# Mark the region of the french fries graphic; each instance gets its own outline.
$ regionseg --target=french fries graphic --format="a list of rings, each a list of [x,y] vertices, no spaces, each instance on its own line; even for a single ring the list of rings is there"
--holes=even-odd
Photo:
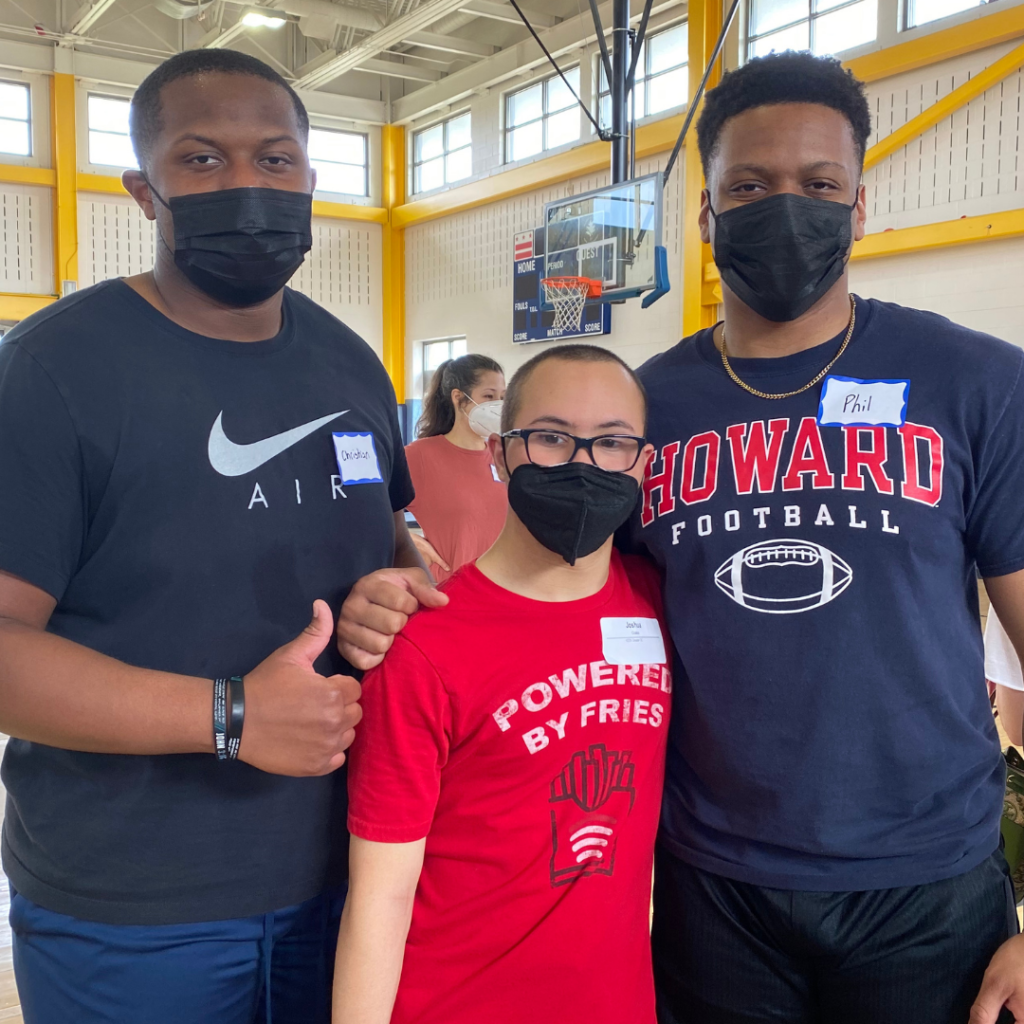
[[[603,744],[596,744],[575,753],[551,784],[550,796],[553,851],[550,864],[551,885],[564,885],[586,875],[609,875],[613,874],[618,827],[631,811],[635,796],[633,781],[635,767],[631,759],[631,751],[611,751]]]

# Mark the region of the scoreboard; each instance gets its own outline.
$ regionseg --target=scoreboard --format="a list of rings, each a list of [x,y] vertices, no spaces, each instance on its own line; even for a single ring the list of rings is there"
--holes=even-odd
[[[513,325],[513,343],[524,343],[585,337],[611,333],[611,307],[609,303],[589,304],[584,307],[582,324],[578,331],[555,330],[554,325],[554,311],[542,309],[543,293],[541,281],[545,276],[544,243],[544,228],[539,228],[532,231],[519,233],[514,236]]]

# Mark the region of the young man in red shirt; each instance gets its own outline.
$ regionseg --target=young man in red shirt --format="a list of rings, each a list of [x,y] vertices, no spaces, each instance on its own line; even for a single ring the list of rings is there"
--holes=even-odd
[[[656,1018],[648,936],[652,857],[660,804],[671,682],[661,630],[659,580],[650,564],[613,552],[612,535],[631,513],[651,450],[644,437],[647,402],[634,373],[612,353],[591,346],[571,345],[546,351],[523,366],[508,386],[500,436],[490,438],[497,468],[509,485],[510,512],[494,547],[446,583],[447,605],[412,618],[383,661],[364,681],[364,717],[349,765],[350,890],[342,921],[335,984],[335,1024],[513,1024],[528,1016],[536,1024],[652,1024]]]

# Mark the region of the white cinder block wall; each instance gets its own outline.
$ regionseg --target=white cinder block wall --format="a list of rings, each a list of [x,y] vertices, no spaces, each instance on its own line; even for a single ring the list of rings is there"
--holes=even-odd
[[[990,333],[1024,348],[1024,239],[1008,239],[940,249],[908,255],[860,261],[851,264],[851,287],[859,294],[936,312],[970,328]]]
[[[1024,73],[1017,71],[865,174],[868,197],[868,232],[902,228],[1024,207],[1024,169],[1020,161]],[[852,262],[851,285],[857,293],[939,313],[957,322],[1024,346],[1024,239],[1009,239],[926,251],[895,257]],[[902,125],[1013,48],[1011,42],[871,84],[868,91],[877,124],[872,143]]]

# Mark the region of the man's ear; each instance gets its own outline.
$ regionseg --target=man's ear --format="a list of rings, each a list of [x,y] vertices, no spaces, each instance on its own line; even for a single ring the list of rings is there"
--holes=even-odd
[[[509,475],[505,461],[502,441],[499,434],[495,433],[490,436],[487,442],[491,457],[500,478],[506,485],[509,481]]]
[[[708,188],[704,188],[701,193],[701,206],[698,218],[698,224],[700,235],[702,242],[707,243],[711,242],[709,219],[710,215],[710,196]]]
[[[126,191],[132,196],[143,211],[148,220],[155,221],[156,215],[153,196],[149,185],[142,171],[133,169],[123,171],[121,178],[122,184]]]
[[[864,238],[866,231],[866,186],[862,184],[858,186],[857,201],[854,211],[854,241],[859,241]]]

